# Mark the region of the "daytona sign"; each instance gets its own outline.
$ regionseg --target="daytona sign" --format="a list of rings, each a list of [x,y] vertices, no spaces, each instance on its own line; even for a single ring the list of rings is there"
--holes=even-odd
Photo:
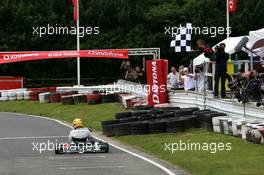
[[[122,49],[119,50],[82,50],[78,52],[79,51],[38,51],[18,52],[0,52],[0,64],[1,64],[26,61],[39,60],[47,59],[72,58],[78,57],[85,58],[107,58],[112,59],[110,58],[121,59],[128,59],[128,50]]]
[[[167,60],[150,60],[152,61],[147,61],[147,80],[149,87],[148,100],[148,104],[149,106],[153,106],[156,104],[166,103],[167,101],[167,74],[168,64]]]

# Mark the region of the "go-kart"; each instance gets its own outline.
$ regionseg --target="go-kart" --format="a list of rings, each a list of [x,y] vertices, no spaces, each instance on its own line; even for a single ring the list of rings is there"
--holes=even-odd
[[[90,141],[87,139],[74,139],[73,137],[73,141],[70,143],[62,143],[57,145],[59,146],[55,147],[55,154],[63,154],[84,153],[108,153],[109,151],[109,144],[105,142],[95,139],[92,140],[94,141]]]

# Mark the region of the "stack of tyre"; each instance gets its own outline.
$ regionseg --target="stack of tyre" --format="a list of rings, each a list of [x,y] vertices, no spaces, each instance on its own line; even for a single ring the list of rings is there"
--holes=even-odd
[[[23,100],[25,99],[24,94],[24,92],[28,91],[25,89],[15,89],[13,90],[2,90],[1,93],[0,101],[10,101],[19,100]]]
[[[217,129],[216,130],[217,126],[213,124],[213,118],[222,116],[220,117],[226,116],[226,114],[225,113],[221,113],[216,111],[213,111],[209,109],[205,109],[207,110],[202,110],[195,112],[195,114],[199,121],[200,121],[201,127],[202,128],[206,129],[207,131],[211,131],[211,132],[215,131],[216,132],[220,130],[220,129],[221,128]]]
[[[109,94],[96,92],[85,94],[78,94],[78,92],[74,93],[76,94],[68,94],[61,96],[61,98],[62,104],[66,105],[70,105],[82,103],[87,103],[90,105],[105,103],[108,103],[117,102],[118,98],[118,94]]]
[[[187,129],[201,126],[195,115],[193,115],[194,112],[199,111],[199,108],[193,107],[195,108],[183,108],[181,109],[177,107],[168,107],[160,109],[159,108],[137,107],[132,110],[132,111],[116,113],[115,120],[101,121],[103,132],[106,136],[112,136],[131,135],[152,134],[178,132],[187,130]]]
[[[258,120],[251,120],[243,118],[239,118],[221,117],[214,117],[213,120],[214,132],[220,133],[222,134],[229,135],[241,138],[253,143],[258,144],[264,144],[264,121]]]

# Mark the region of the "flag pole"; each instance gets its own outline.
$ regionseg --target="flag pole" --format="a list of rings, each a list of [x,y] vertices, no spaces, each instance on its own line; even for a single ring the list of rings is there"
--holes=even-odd
[[[80,58],[79,54],[80,48],[80,44],[79,31],[80,33],[79,28],[79,0],[76,0],[77,16],[76,26],[77,28],[77,50],[78,54],[77,61],[77,85],[79,86],[81,85],[80,74]]]
[[[227,29],[230,30],[230,29],[229,26],[230,28],[229,17],[229,0],[226,0],[226,19]],[[229,35],[229,30],[227,33],[227,38],[229,38],[230,34]]]

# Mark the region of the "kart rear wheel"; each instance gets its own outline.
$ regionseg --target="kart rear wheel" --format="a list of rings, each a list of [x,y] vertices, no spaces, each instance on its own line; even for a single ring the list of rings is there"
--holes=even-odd
[[[60,149],[61,148],[55,148],[55,154],[62,154],[62,153]]]
[[[101,150],[102,148],[104,153],[109,153],[109,144],[107,143],[102,143],[101,148]]]

